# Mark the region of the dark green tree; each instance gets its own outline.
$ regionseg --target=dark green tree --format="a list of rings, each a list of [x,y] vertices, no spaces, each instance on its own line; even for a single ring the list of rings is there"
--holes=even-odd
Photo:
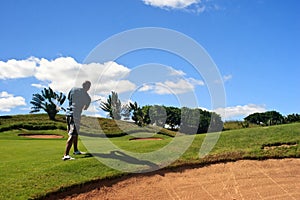
[[[190,134],[194,134],[198,133],[199,121],[200,117],[200,113],[198,109],[193,109],[185,107],[181,108],[181,118],[180,131],[184,133]]]
[[[221,131],[223,128],[223,122],[221,118],[218,114],[204,110],[198,108],[194,109],[183,107],[181,110],[181,120],[180,131],[186,133],[190,134],[194,134],[196,133],[198,134],[210,132]]]
[[[251,114],[245,118],[243,119],[246,121],[250,123],[252,123],[260,125],[274,125],[281,124],[284,122],[284,118],[279,112],[275,111],[266,111],[268,112],[260,113],[255,113]]]
[[[122,107],[120,99],[118,98],[118,94],[116,92],[112,91],[108,98],[106,102],[101,102],[100,107],[103,111],[108,112],[110,117],[113,119],[119,120],[121,119],[121,115]]]
[[[153,105],[155,106],[151,106],[148,112],[148,114],[150,118],[151,123],[157,125],[155,126],[163,127],[166,123],[167,115],[165,107],[160,105]]]
[[[285,123],[289,123],[300,122],[300,115],[298,114],[292,113],[294,114],[290,114],[285,117]]]
[[[198,109],[200,113],[199,123],[198,132],[196,133],[205,133],[207,132],[211,122],[211,113],[208,111],[200,109]]]
[[[275,125],[282,124],[284,122],[284,118],[279,112],[275,111],[268,111],[264,113],[266,121],[264,122],[268,125]]]
[[[150,124],[151,122],[150,113],[150,109],[154,106],[148,105],[146,105],[141,108],[143,117],[143,119],[142,119],[144,124]]]
[[[44,110],[48,115],[50,120],[55,120],[55,117],[56,115],[59,111],[61,106],[64,102],[66,98],[66,97],[62,92],[58,93],[54,92],[50,87],[48,88],[44,88],[41,92],[41,94],[37,93],[38,94],[33,94],[33,97],[31,101],[30,102],[32,105],[30,113],[41,112],[39,111]]]
[[[143,126],[144,124],[144,113],[142,109],[138,106],[137,102],[131,103],[130,101],[129,105],[131,109],[132,113],[133,111],[132,115],[132,119],[135,123],[136,124],[139,126]]]
[[[264,120],[261,114],[262,113],[254,113],[252,114],[251,114],[244,118],[245,121],[251,123],[259,125],[259,124],[263,123]]]
[[[179,108],[175,107],[165,107],[167,115],[166,124],[170,126],[172,131],[173,130],[174,130],[180,126],[181,120],[181,110]]]
[[[129,105],[127,104],[123,105],[122,104],[121,111],[121,116],[123,116],[123,119],[126,120],[130,120],[131,113],[131,109]]]
[[[209,113],[211,114],[209,127],[208,131],[211,132],[221,131],[223,130],[223,126],[224,124],[220,115],[214,112]]]

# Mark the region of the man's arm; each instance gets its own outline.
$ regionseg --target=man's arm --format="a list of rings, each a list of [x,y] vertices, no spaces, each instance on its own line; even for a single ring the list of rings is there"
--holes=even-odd
[[[84,104],[83,110],[87,110],[89,106],[85,105]]]
[[[84,105],[83,110],[87,110],[90,105],[91,101],[91,99],[88,95],[87,101],[88,102]]]

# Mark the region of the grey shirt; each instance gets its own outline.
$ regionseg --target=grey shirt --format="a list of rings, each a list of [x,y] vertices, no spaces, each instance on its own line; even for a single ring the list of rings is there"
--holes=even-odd
[[[91,99],[88,93],[82,88],[72,88],[69,93],[68,96],[69,103],[69,107],[66,114],[69,116],[73,116],[75,118],[80,118],[83,108],[88,108],[91,102]]]

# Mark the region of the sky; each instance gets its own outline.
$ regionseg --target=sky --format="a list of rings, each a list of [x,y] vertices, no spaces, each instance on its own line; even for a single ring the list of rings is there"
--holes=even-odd
[[[70,89],[85,80],[91,80],[92,86],[90,93],[92,99],[106,99],[111,91],[116,91],[124,103],[137,101],[139,105],[155,105],[198,107],[220,113],[224,120],[240,120],[252,113],[275,110],[284,115],[300,112],[299,76],[300,72],[300,2],[296,0],[152,0],[63,0],[9,0],[0,2],[0,115],[26,114],[30,112],[32,95],[41,91],[44,87],[50,87],[56,91],[67,94]],[[206,57],[200,59],[211,58],[212,65],[200,64],[203,69],[200,70],[184,56],[159,48],[143,48],[122,52],[123,45],[127,47],[142,39],[147,43],[153,35],[138,35],[130,40],[126,38],[107,49],[102,45],[118,36],[124,36],[131,31],[146,30],[150,27],[181,35],[203,48]],[[220,100],[211,89],[212,84],[219,84],[224,89],[225,104],[219,107],[214,102]],[[209,70],[213,67],[217,68],[214,72],[221,80],[212,83],[202,70]],[[100,111],[98,102],[93,104],[86,113],[106,116]],[[155,43],[156,47],[169,40],[168,36],[163,37],[157,36]],[[172,48],[182,48],[187,42],[174,39]],[[182,54],[197,56],[199,52],[187,47]],[[110,60],[107,54],[121,51],[118,56]],[[90,59],[94,52],[97,59]]]

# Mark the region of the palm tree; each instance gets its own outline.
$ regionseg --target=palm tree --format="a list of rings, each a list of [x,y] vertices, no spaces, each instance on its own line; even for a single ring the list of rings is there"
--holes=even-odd
[[[113,119],[119,120],[121,119],[121,115],[122,107],[121,102],[118,97],[118,94],[116,92],[112,91],[107,100],[107,102],[101,102],[100,107],[103,111],[108,112],[110,117]]]
[[[60,107],[64,102],[66,98],[66,96],[62,93],[60,92],[59,94],[55,93],[49,86],[49,88],[45,88],[40,92],[43,94],[37,94],[39,93],[34,94],[32,99],[30,102],[33,106],[31,109],[30,113],[41,112],[39,111],[44,110],[48,115],[50,120],[55,120],[55,117],[58,112],[59,112],[60,108]]]

